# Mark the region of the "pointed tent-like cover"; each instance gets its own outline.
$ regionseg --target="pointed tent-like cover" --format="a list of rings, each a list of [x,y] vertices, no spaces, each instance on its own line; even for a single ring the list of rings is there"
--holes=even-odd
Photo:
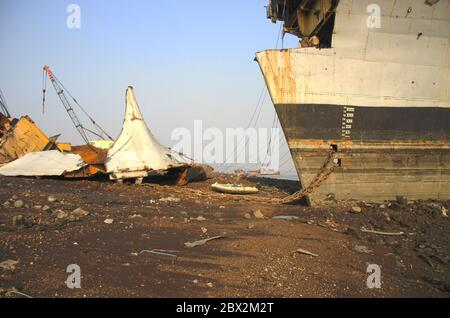
[[[125,117],[121,133],[108,152],[108,157],[106,161],[107,172],[111,174],[111,179],[120,179],[144,177],[151,171],[163,171],[175,167],[186,166],[190,164],[183,160],[181,156],[159,143],[147,126],[143,118],[134,94],[133,87],[129,86],[126,92],[126,104]]]

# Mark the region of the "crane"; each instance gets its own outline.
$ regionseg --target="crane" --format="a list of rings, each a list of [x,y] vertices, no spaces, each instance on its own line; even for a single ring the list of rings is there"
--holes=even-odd
[[[70,93],[58,79],[51,70],[49,66],[45,65],[43,69],[44,73],[43,82],[43,110],[45,106],[45,98],[47,83],[47,77],[49,78],[53,86],[65,109],[74,125],[84,141],[88,144],[90,143],[90,139],[88,138],[88,134],[92,134],[98,137],[103,139],[107,138],[113,141],[113,139],[110,135],[106,133],[104,129],[98,125],[95,121],[85,110]],[[75,112],[73,107],[70,101],[70,99],[75,103],[88,118],[97,131],[97,132],[87,128],[83,125]],[[68,95],[70,98],[69,100]]]
[[[5,98],[0,88],[0,112],[1,112],[8,117],[11,117],[7,107]]]

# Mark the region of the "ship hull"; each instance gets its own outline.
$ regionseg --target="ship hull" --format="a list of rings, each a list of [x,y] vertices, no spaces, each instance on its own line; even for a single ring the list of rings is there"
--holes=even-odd
[[[349,1],[306,1],[310,5],[302,6],[295,1],[272,1],[279,4],[289,3],[287,16],[281,16],[288,25],[288,33],[307,35],[298,48],[284,50],[270,50],[259,52],[256,56],[289,146],[303,188],[307,187],[321,170],[331,145],[337,150],[334,159],[340,159],[340,166],[308,196],[312,203],[328,198],[376,201],[388,200],[400,195],[415,199],[446,199],[450,198],[450,33],[450,1],[427,2],[420,0],[380,0],[375,6],[371,0]],[[312,33],[322,44],[318,48],[307,39]],[[325,13],[323,3],[336,4]],[[369,24],[373,17],[379,18],[379,25]],[[324,21],[320,31],[314,32],[320,27],[318,18]]]
[[[426,199],[430,198],[445,199],[450,197],[450,149],[448,141],[450,122],[450,112],[449,108],[429,107],[369,107],[311,104],[276,104],[275,107],[286,137],[302,186],[307,187],[316,176],[327,158],[331,145],[336,147],[335,159],[340,159],[340,165],[308,198],[312,205],[330,199],[342,200],[353,199],[379,202],[403,196],[413,199]]]

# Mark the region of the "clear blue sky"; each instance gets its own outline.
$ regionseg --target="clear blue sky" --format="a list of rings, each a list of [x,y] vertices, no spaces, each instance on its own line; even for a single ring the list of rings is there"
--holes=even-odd
[[[275,47],[279,27],[266,19],[265,6],[268,0],[229,0],[219,1],[199,0],[195,1],[177,0],[167,1],[141,0],[117,1],[97,0],[1,0],[0,5],[0,69],[0,85],[6,97],[11,113],[17,117],[28,113],[48,135],[62,133],[61,141],[81,143],[81,139],[66,114],[53,89],[49,88],[47,94],[46,113],[42,116],[42,67],[48,63],[61,81],[104,128],[115,138],[119,132],[123,118],[125,89],[129,85],[134,86],[141,109],[152,131],[163,144],[171,145],[170,134],[174,128],[181,127],[192,129],[194,119],[203,119],[205,127],[246,127],[264,84],[258,65],[253,61],[255,52]],[[66,27],[67,6],[72,3],[81,6],[81,29],[70,29]],[[267,98],[259,126],[268,127],[272,126],[273,107]],[[286,38],[287,47],[295,45],[296,38]]]

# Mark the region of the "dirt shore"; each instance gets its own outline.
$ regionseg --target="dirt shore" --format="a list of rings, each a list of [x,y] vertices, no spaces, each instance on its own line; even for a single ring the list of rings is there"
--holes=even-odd
[[[260,179],[245,180],[245,184],[254,184],[262,191],[254,196],[225,195],[210,191],[209,186],[215,182],[233,181],[228,175],[216,174],[213,179],[180,187],[160,183],[145,183],[141,185],[118,184],[103,180],[81,180],[14,178],[0,177],[0,297],[24,297],[15,291],[34,297],[450,297],[450,223],[447,215],[450,202],[434,201],[409,201],[405,198],[383,204],[363,202],[334,202],[313,208],[297,205],[281,205],[270,201],[293,192],[297,186],[296,182]],[[81,269],[81,289],[69,289],[66,285],[68,264],[78,264]],[[367,264],[378,264],[381,269],[381,289],[368,289],[367,284]],[[190,249],[183,244],[215,236],[224,237]],[[299,248],[317,255],[313,256],[297,253]],[[273,218],[274,216],[296,216],[288,220]],[[169,255],[149,253],[144,251],[156,250]],[[363,230],[379,231],[384,233],[368,233]]]

